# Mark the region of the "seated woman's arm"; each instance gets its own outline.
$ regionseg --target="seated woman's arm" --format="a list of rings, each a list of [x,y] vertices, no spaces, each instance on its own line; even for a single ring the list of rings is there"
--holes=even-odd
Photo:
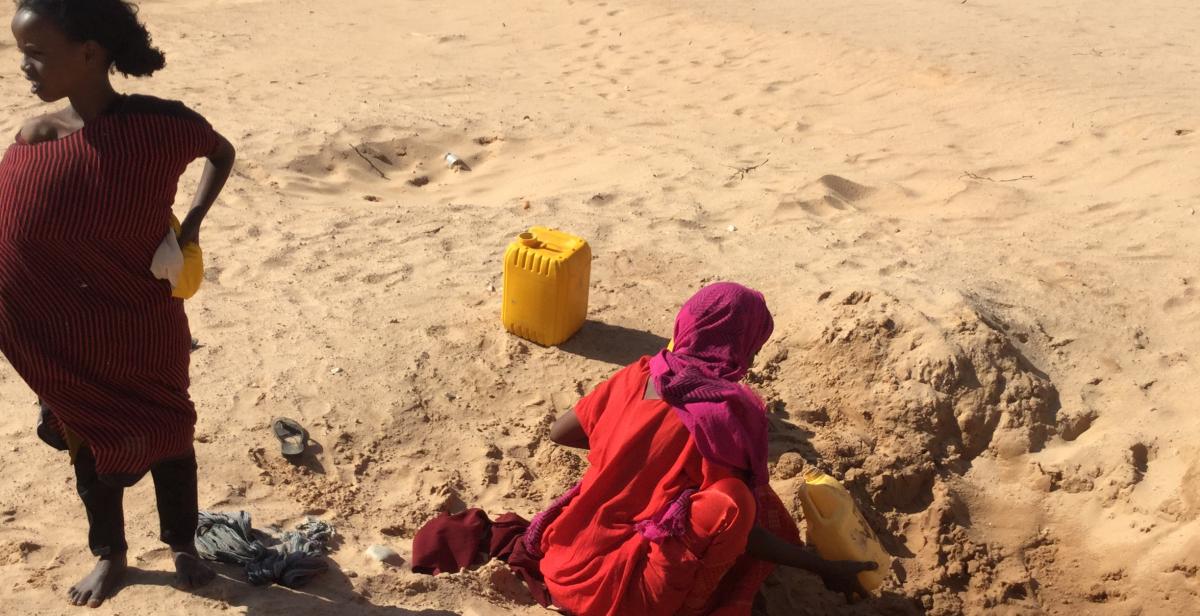
[[[826,587],[830,590],[843,593],[849,601],[854,593],[866,598],[869,594],[862,587],[857,578],[858,572],[877,569],[878,565],[874,562],[842,561],[829,561],[822,558],[812,548],[796,545],[781,539],[765,529],[756,525],[752,530],[748,539],[746,553],[757,559],[772,563],[804,569],[821,577]]]
[[[557,444],[580,449],[589,449],[588,439],[573,409],[569,410],[558,418],[550,429],[550,439]]]

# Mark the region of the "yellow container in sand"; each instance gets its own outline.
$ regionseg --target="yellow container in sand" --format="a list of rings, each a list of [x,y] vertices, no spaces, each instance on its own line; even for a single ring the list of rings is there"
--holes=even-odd
[[[858,573],[858,580],[867,591],[874,591],[880,587],[890,567],[891,557],[882,547],[877,537],[857,507],[852,496],[839,481],[810,467],[804,471],[804,482],[798,494],[807,523],[809,542],[815,546],[819,555],[827,560],[875,561],[879,569]]]
[[[545,346],[557,345],[567,340],[580,329],[586,318],[590,277],[591,251],[587,242],[581,238],[556,230],[543,227],[532,227],[509,244],[505,254],[504,263],[501,319],[506,329],[513,334]]]

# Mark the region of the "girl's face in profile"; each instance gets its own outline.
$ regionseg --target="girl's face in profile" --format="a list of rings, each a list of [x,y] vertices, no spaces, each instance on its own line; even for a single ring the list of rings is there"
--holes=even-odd
[[[89,70],[90,61],[98,46],[93,43],[82,43],[70,40],[58,25],[51,20],[26,9],[17,12],[12,21],[12,30],[18,49],[22,55],[21,69],[25,76],[32,84],[31,91],[43,101],[52,102],[70,95],[74,87],[83,81]]]

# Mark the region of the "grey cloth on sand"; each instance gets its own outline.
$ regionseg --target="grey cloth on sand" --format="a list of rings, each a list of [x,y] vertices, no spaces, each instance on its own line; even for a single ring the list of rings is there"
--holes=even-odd
[[[252,527],[250,515],[244,511],[233,514],[215,513],[200,511],[195,540],[196,548],[201,557],[209,560],[245,566],[248,581],[256,585],[275,583],[291,588],[302,587],[313,577],[328,570],[327,543],[333,538],[334,530],[330,524],[311,518],[298,526],[296,530],[285,532],[276,540]]]

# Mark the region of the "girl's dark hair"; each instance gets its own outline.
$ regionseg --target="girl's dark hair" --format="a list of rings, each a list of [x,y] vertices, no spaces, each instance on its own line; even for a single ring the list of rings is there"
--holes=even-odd
[[[71,39],[79,42],[94,41],[108,51],[114,69],[128,76],[148,76],[165,66],[165,56],[162,51],[152,46],[150,34],[137,17],[138,6],[123,0],[16,0],[18,10],[28,10],[40,16],[53,19]]]

